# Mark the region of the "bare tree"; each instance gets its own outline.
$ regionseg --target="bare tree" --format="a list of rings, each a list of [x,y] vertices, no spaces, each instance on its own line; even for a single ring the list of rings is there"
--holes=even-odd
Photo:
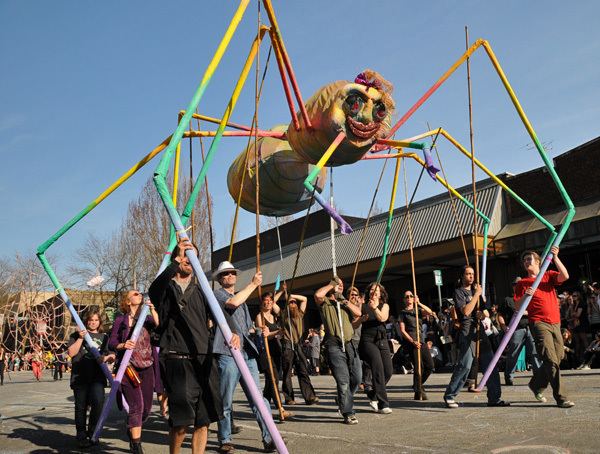
[[[124,240],[121,232],[117,232],[106,238],[103,238],[90,234],[82,247],[75,253],[75,263],[67,268],[73,282],[80,288],[85,288],[86,283],[94,276],[101,275],[104,280],[93,288],[105,297],[101,299],[105,306],[116,307],[118,294],[133,285],[133,276],[134,264],[130,257],[125,253]]]

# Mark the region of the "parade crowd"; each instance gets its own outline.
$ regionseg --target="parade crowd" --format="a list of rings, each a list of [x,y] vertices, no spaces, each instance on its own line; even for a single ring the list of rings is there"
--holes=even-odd
[[[216,422],[220,453],[234,452],[233,436],[241,430],[234,420],[233,395],[239,382],[260,427],[264,452],[273,452],[277,449],[265,422],[252,400],[230,349],[239,350],[266,405],[284,419],[293,418],[294,405],[317,405],[320,400],[311,382],[311,375],[332,374],[336,385],[336,403],[342,424],[358,424],[353,396],[363,391],[368,398],[368,410],[386,415],[393,412],[386,386],[393,373],[413,374],[412,396],[417,400],[428,400],[426,381],[434,371],[453,371],[443,397],[446,408],[459,408],[458,396],[464,387],[473,392],[478,371],[485,371],[522,303],[531,300],[487,382],[487,406],[510,406],[502,397],[501,370],[504,376],[504,386],[512,386],[517,371],[532,370],[533,375],[528,385],[535,400],[546,403],[545,389],[550,385],[557,407],[569,408],[576,404],[567,397],[559,369],[589,369],[600,364],[600,286],[596,283],[558,294],[557,290],[570,276],[552,247],[554,270],[543,272],[536,292],[531,287],[540,274],[541,259],[534,251],[527,251],[520,257],[525,276],[514,278],[513,295],[496,304],[486,304],[472,266],[464,266],[453,296],[442,301],[436,311],[421,302],[413,288],[393,297],[402,299],[402,309],[396,317],[390,315],[390,296],[382,284],[374,282],[361,291],[336,277],[308,296],[288,292],[285,283],[277,293],[261,293],[259,313],[252,318],[246,301],[262,285],[262,274],[258,271],[246,287],[236,288],[238,270],[229,262],[222,262],[212,276],[221,285],[214,293],[233,335],[227,341],[214,319],[185,252],[197,251],[191,243],[181,240],[171,255],[171,263],[151,284],[148,298],[135,289],[125,292],[110,332],[103,332],[104,314],[92,307],[84,316],[85,329],[73,333],[66,348],[45,354],[37,347],[23,355],[0,351],[1,383],[6,372],[31,369],[39,381],[42,368],[53,368],[55,380],[62,379],[63,371],[70,370],[70,383],[74,394],[77,443],[83,448],[93,445],[92,435],[104,403],[107,380],[100,366],[102,361],[116,370],[127,349],[133,353],[119,392],[129,406],[126,429],[132,453],[143,453],[142,430],[157,393],[161,415],[168,419],[170,453],[179,452],[188,428],[192,427],[192,453],[205,452],[209,425]],[[137,341],[130,338],[144,303],[150,308]],[[320,324],[305,326],[305,316],[309,302],[319,308]],[[102,356],[94,359],[83,337],[88,333]]]

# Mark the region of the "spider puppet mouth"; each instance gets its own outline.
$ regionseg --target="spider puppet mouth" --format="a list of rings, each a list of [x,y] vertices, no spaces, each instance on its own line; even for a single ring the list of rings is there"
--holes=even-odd
[[[346,122],[348,127],[351,133],[355,136],[360,139],[366,140],[372,138],[377,133],[379,129],[381,124],[376,122],[372,122],[367,124],[354,120],[351,116],[346,116]]]

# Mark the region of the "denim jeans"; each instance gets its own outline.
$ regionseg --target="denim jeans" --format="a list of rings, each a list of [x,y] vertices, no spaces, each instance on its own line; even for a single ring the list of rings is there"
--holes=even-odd
[[[241,374],[233,358],[233,357],[222,354],[218,356],[218,363],[220,379],[220,391],[223,401],[223,417],[218,423],[218,439],[221,444],[231,442],[232,408],[234,391],[241,377]],[[248,389],[242,380],[242,387],[252,411],[256,417],[261,430],[263,442],[270,443],[272,439],[267,427],[252,400]],[[260,384],[258,367],[256,359],[248,358],[246,352],[242,351],[244,358],[249,369],[257,389],[260,389]],[[270,410],[270,405],[268,401],[263,398],[266,408]]]
[[[527,362],[531,364],[534,372],[538,370],[541,366],[541,362],[538,356],[533,337],[529,327],[516,329],[506,348],[506,362],[504,376],[508,379],[513,379],[519,355],[523,347],[525,348]]]
[[[454,368],[452,376],[444,394],[444,400],[454,399],[465,384],[475,356],[475,343],[465,336],[460,334],[458,342],[459,346],[459,354],[458,361]],[[498,402],[501,398],[501,392],[500,379],[497,364],[493,370],[487,382],[487,395],[488,403],[493,403]],[[492,348],[481,348],[479,361],[481,366],[482,371],[486,370],[493,357]]]
[[[350,374],[351,374],[351,379],[350,383],[352,396],[357,392],[360,385],[363,381],[363,364],[360,358],[358,350],[358,342],[352,341],[353,354],[353,358],[352,363]]]
[[[93,434],[97,422],[101,413],[104,402],[105,395],[104,390],[104,384],[100,382],[93,382],[83,385],[78,385],[73,388],[75,407],[75,421],[77,436],[78,439],[82,439]],[[87,407],[90,406],[89,425],[87,424]]]
[[[341,347],[341,342],[337,342],[332,339],[326,345],[326,352],[329,364],[337,386],[337,398],[339,409],[343,416],[349,416],[354,414],[353,403],[353,395],[360,383],[362,370],[356,349],[351,342],[347,342],[345,346],[345,353]]]

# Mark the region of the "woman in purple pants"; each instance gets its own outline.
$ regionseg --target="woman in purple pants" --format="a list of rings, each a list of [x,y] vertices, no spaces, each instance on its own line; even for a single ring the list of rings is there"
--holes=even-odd
[[[114,322],[109,342],[109,347],[117,352],[117,369],[126,350],[133,350],[130,362],[121,384],[121,391],[129,406],[127,423],[131,452],[135,454],[143,454],[141,440],[142,424],[147,418],[151,410],[155,385],[155,373],[159,367],[157,355],[150,342],[150,331],[159,325],[159,317],[151,302],[147,299],[146,303],[150,310],[137,340],[133,342],[130,338],[143,302],[143,295],[139,291],[131,290],[124,294],[121,300],[120,307],[123,314],[117,316]]]

